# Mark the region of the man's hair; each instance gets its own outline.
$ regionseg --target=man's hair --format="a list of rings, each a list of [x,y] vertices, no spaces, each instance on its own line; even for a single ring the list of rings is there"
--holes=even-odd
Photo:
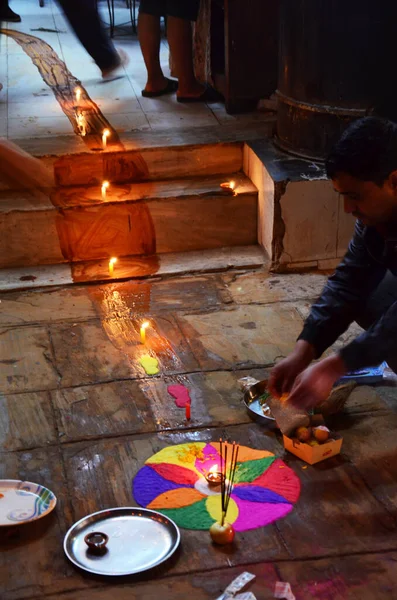
[[[375,117],[367,117],[356,121],[349,125],[331,151],[325,162],[327,176],[332,180],[340,173],[345,173],[351,176],[364,181],[371,181],[381,186],[392,171],[397,170],[397,125],[390,121]]]

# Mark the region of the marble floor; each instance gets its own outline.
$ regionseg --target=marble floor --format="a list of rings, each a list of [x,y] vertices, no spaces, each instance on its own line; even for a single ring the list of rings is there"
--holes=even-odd
[[[157,132],[195,128],[229,126],[234,123],[240,126],[255,124],[264,118],[260,111],[244,115],[232,116],[227,114],[222,104],[212,104],[182,105],[176,102],[175,95],[152,99],[143,98],[140,93],[146,82],[146,72],[137,37],[130,26],[116,27],[115,46],[121,48],[128,54],[130,61],[118,79],[103,83],[99,70],[80,44],[63,16],[60,8],[54,0],[45,0],[45,7],[39,7],[39,0],[11,0],[10,7],[22,16],[22,23],[6,23],[3,27],[36,36],[48,43],[66,65],[73,76],[81,80],[82,84],[104,115],[118,132],[152,131]],[[0,35],[0,81],[3,85],[0,95],[0,135],[14,140],[40,137],[74,135],[70,121],[63,112],[50,87],[46,85],[31,59],[15,41],[6,35]],[[130,14],[125,2],[116,0],[115,25],[125,23],[129,20]],[[165,74],[169,76],[168,58],[169,54],[167,42],[163,40],[161,48],[161,61]],[[105,22],[109,21],[106,2],[100,2],[100,10]]]

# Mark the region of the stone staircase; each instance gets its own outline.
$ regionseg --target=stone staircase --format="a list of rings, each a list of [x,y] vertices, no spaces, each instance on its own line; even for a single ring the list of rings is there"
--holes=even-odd
[[[243,172],[243,142],[145,148],[118,152],[75,154],[43,159],[54,168],[57,187],[51,198],[37,198],[16,190],[0,191],[0,280],[4,288],[20,287],[20,281],[54,285],[70,278],[70,282],[109,280],[108,259],[114,256],[119,259],[112,277],[121,278],[146,276],[173,272],[172,261],[175,265],[174,271],[210,270],[212,259],[219,266],[220,255],[225,258],[226,266],[248,266],[264,263],[265,257],[257,244],[258,190]],[[236,183],[234,192],[219,185],[232,180]],[[104,181],[110,182],[104,193],[102,186]]]

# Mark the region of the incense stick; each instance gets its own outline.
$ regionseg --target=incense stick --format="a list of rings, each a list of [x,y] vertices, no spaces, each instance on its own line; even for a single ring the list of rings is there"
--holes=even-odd
[[[227,477],[227,467],[228,445],[226,441],[223,446],[221,439],[220,441],[221,471],[222,476],[221,487],[221,507],[222,511],[221,524],[223,527],[226,516],[231,494],[233,489],[236,470],[239,447],[234,441],[232,447],[231,457],[229,465],[229,477]]]

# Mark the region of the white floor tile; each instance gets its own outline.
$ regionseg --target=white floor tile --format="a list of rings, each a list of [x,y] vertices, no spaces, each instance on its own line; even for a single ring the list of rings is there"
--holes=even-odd
[[[9,118],[47,117],[62,117],[64,114],[58,102],[52,92],[50,92],[50,96],[40,97],[36,97],[30,103],[22,102],[9,103],[8,108],[8,114]]]
[[[0,82],[4,85],[2,86],[7,87],[7,82],[8,66],[7,55],[3,54],[5,55],[0,55]]]
[[[13,10],[17,13],[21,15],[23,21],[27,16],[42,15],[51,15],[53,8],[53,4],[51,0],[45,0],[44,7],[39,7],[39,0],[11,0],[10,5]]]
[[[214,105],[210,104],[212,110],[215,117],[220,124],[229,124],[234,123],[241,126],[247,124],[251,124],[257,122],[264,122],[270,118],[272,118],[272,113],[255,111],[257,112],[244,113],[235,115],[231,115],[227,113],[225,107],[218,104],[216,108],[213,108]]]
[[[10,139],[32,138],[41,137],[61,135],[74,135],[73,129],[69,119],[65,116],[61,117],[29,117],[21,119],[19,118],[8,118],[8,135]]]
[[[209,111],[208,113],[201,113],[197,114],[187,113],[167,113],[149,112],[145,113],[152,129],[155,130],[172,130],[182,128],[190,128],[211,126],[215,126],[218,124],[213,114]]]
[[[7,137],[7,128],[8,124],[7,113],[7,105],[5,104],[0,104],[0,137]],[[0,92],[0,100],[1,98],[2,92]]]
[[[158,98],[147,98],[140,95],[138,97],[139,104],[146,113],[172,113],[183,116],[205,115],[212,114],[210,109],[206,105],[205,103],[188,103],[186,104],[177,102],[176,93],[159,96]]]
[[[136,113],[140,113],[145,114],[135,96],[130,95],[130,97],[120,98],[114,98],[110,97],[106,98],[99,98],[94,95],[90,95],[92,99],[98,106],[103,113],[110,115],[117,114]]]
[[[150,126],[146,117],[144,113],[131,113],[129,114],[116,114],[110,115],[109,121],[111,122],[112,127],[116,129],[117,132],[121,133],[125,132],[142,131],[150,131]]]

